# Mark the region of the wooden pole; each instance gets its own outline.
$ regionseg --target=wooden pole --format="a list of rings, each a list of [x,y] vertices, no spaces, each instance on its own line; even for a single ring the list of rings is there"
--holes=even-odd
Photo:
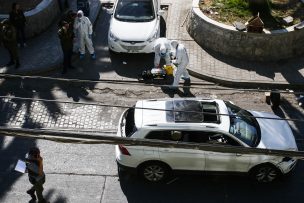
[[[68,132],[56,131],[44,130],[32,129],[12,128],[0,127],[0,135],[4,136],[8,136],[28,138],[41,139],[53,141],[58,142],[73,143],[84,144],[107,144],[118,145],[116,144],[132,145],[147,146],[151,147],[174,148],[190,149],[226,153],[251,154],[264,155],[268,155],[286,157],[291,157],[299,159],[304,159],[304,151],[291,151],[270,149],[266,149],[243,147],[239,147],[216,144],[210,144],[188,143],[176,141],[153,140],[149,139],[142,139],[123,137],[111,136],[100,133],[89,134],[88,132]]]

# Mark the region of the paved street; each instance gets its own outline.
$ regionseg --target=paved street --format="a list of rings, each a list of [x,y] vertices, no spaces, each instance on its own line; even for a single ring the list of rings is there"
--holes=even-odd
[[[299,162],[294,175],[266,185],[257,184],[242,176],[208,176],[204,174],[196,175],[176,176],[164,184],[158,185],[148,184],[134,176],[118,177],[115,159],[114,145],[97,145],[62,143],[40,140],[5,137],[0,136],[0,202],[9,203],[21,203],[31,200],[25,192],[30,185],[26,174],[21,175],[13,170],[17,160],[23,158],[29,147],[37,146],[41,149],[44,160],[44,169],[46,173],[46,179],[44,194],[51,203],[110,203],[115,202],[119,203],[128,202],[134,203],[149,202],[204,202],[208,203],[231,202],[267,203],[272,202],[302,202],[304,198],[302,190],[304,183],[304,166],[303,161]],[[5,98],[0,98],[0,126],[49,129],[88,132],[102,132],[111,135],[115,134],[118,120],[124,109],[117,106],[131,107],[139,99],[171,97],[187,97],[191,96],[216,98],[230,100],[243,108],[268,112],[272,112],[284,118],[304,119],[304,109],[298,106],[295,96],[291,94],[282,94],[282,103],[279,109],[273,110],[265,102],[265,97],[263,92],[229,89],[191,77],[193,84],[190,89],[183,87],[175,96],[165,87],[150,86],[143,83],[109,83],[68,82],[44,79],[16,79],[9,78],[0,80],[0,96],[11,96],[38,99],[44,99],[44,101],[35,101]],[[191,0],[163,0],[162,4],[169,5],[169,9],[163,17],[162,33],[171,39],[177,39],[183,42],[189,50],[190,58],[189,68],[206,76],[211,77],[241,82],[246,80],[250,82],[281,82],[302,81],[303,64],[301,60],[292,61],[293,70],[284,72],[289,63],[283,64],[279,68],[277,64],[266,69],[265,64],[249,63],[220,57],[204,50],[191,39],[185,29],[184,23],[187,17],[187,13],[191,5]],[[110,16],[104,7],[95,24],[94,43],[98,57],[96,61],[91,61],[88,56],[84,61],[74,60],[75,70],[70,70],[66,75],[62,76],[59,69],[42,74],[58,78],[71,78],[95,80],[105,79],[124,80],[136,80],[139,73],[143,70],[153,66],[153,54],[127,55],[129,54],[109,55],[107,44],[107,36]],[[40,52],[36,57],[43,58],[46,53],[38,47],[46,42],[46,48],[50,47],[50,57],[41,62],[41,67],[47,63],[55,66],[54,59],[58,62],[60,50],[47,41],[52,41],[56,36],[52,35],[57,26],[53,26],[49,31],[30,42],[42,43],[35,45]],[[304,151],[304,127],[303,122],[289,122],[296,138],[299,149]],[[24,49],[24,58],[30,58],[32,54]],[[34,62],[27,60],[28,68],[33,68]],[[109,106],[93,105],[86,105],[82,103],[97,103]],[[5,72],[6,68],[2,68],[0,72]],[[5,60],[1,57],[0,64]],[[57,102],[47,101],[48,100],[57,100]]]
[[[21,175],[12,170],[18,158],[22,158],[29,146],[37,145],[42,149],[47,177],[44,193],[51,202],[174,202],[203,202],[299,202],[303,197],[301,190],[304,184],[303,162],[300,162],[294,176],[280,180],[270,185],[263,185],[255,184],[246,177],[232,176],[208,176],[192,175],[175,177],[165,185],[154,185],[148,184],[133,176],[118,177],[115,160],[114,147],[110,145],[87,145],[58,143],[47,141],[1,137],[1,155],[0,178],[1,182],[0,191],[0,202],[27,202],[29,199],[25,191],[29,185],[26,175]],[[0,105],[1,112],[5,112],[4,117],[2,113],[0,117],[1,126],[5,124],[17,127],[35,127],[44,128],[88,130],[112,133],[116,131],[117,121],[123,109],[104,107],[93,105],[55,103],[49,102],[26,102],[14,99],[2,99]],[[86,91],[86,96],[79,97],[79,102],[100,102],[104,104],[130,106],[137,100],[143,98],[156,98],[166,97],[161,88],[138,85],[129,85],[127,89],[124,84],[99,84],[91,89],[69,84],[69,89],[62,88],[65,84],[50,82],[40,82],[43,86],[36,87],[37,81],[26,80],[21,88],[18,82],[9,80],[1,84],[2,90],[8,95],[73,102],[74,98],[68,96],[67,91],[73,95],[78,95],[79,92]],[[211,90],[216,86],[195,86],[191,91],[194,96],[228,99],[245,108],[272,112],[271,107],[264,102],[264,93],[248,92],[233,90]],[[281,108],[274,112],[284,117],[303,119],[303,109],[298,108],[294,95],[284,94]],[[300,123],[296,122],[291,124],[300,147],[303,146],[303,127]]]

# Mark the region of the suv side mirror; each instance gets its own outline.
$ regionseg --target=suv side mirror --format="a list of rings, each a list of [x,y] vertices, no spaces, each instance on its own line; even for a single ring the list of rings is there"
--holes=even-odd
[[[108,14],[113,15],[114,12],[113,7],[112,9],[108,9],[107,12]]]

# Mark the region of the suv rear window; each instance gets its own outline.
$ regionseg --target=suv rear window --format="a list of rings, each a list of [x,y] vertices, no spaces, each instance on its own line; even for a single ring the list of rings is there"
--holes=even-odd
[[[125,133],[126,137],[129,137],[137,131],[137,130],[134,120],[134,110],[135,112],[134,108],[130,108],[126,113],[125,118]]]

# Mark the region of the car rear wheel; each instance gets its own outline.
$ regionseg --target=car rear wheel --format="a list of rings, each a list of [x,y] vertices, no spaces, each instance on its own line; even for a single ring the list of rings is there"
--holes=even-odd
[[[169,169],[165,164],[158,162],[149,162],[140,167],[140,175],[146,180],[150,182],[154,182],[154,183],[158,182],[162,182],[167,179],[170,170]]]
[[[280,174],[280,173],[277,168],[269,164],[264,164],[266,165],[261,165],[257,167],[253,170],[251,174],[254,179],[258,182],[263,183],[268,183],[274,181]]]

